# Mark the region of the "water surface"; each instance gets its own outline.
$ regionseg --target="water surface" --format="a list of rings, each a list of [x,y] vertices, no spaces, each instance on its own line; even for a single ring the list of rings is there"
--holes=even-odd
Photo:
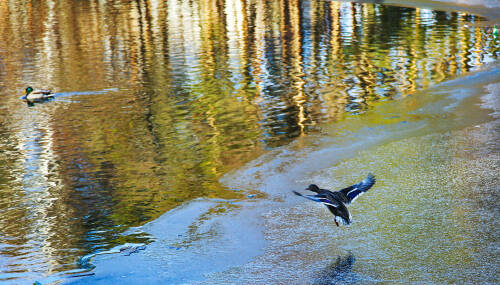
[[[128,242],[149,244],[159,236],[129,229],[142,225],[183,204],[198,198],[212,200],[211,214],[230,212],[246,201],[267,198],[265,189],[227,186],[219,181],[222,176],[267,152],[313,134],[329,133],[335,140],[337,123],[353,117],[363,119],[366,113],[392,101],[410,96],[419,90],[474,70],[498,59],[499,46],[488,25],[479,25],[486,19],[481,16],[457,12],[387,6],[381,4],[326,1],[85,1],[71,2],[47,0],[22,4],[11,0],[0,3],[0,65],[0,148],[0,280],[11,282],[34,280],[80,268],[78,260],[87,254],[98,253]],[[57,94],[51,102],[29,106],[19,99],[27,85],[39,88],[52,88]],[[408,104],[419,104],[424,98],[416,96]],[[310,147],[310,142],[296,147]]]

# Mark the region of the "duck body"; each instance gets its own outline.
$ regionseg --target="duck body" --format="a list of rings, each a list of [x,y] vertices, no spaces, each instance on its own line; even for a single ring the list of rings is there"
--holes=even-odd
[[[47,100],[51,98],[53,98],[54,93],[53,93],[49,90],[36,90],[31,87],[27,87],[25,91],[26,91],[26,93],[22,98],[23,100],[32,101],[30,102],[37,101],[42,101]]]
[[[323,203],[335,217],[335,222],[337,226],[339,226],[339,222],[345,225],[349,225],[352,220],[351,216],[346,206],[351,203],[375,184],[376,180],[374,175],[370,174],[363,181],[338,191],[332,191],[319,188],[316,184],[312,184],[305,190],[308,190],[317,193],[316,195],[304,195],[298,192],[292,191],[297,195],[316,202]]]

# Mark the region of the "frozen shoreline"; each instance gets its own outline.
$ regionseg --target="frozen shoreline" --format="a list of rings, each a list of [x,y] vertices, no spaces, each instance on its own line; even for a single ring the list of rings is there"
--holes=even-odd
[[[500,271],[499,263],[496,259],[499,244],[496,238],[499,224],[495,218],[500,200],[498,194],[498,173],[500,162],[498,136],[500,121],[498,120],[464,129],[408,138],[366,150],[355,157],[313,174],[314,179],[322,180],[324,184],[337,184],[336,178],[352,175],[360,176],[373,169],[373,165],[365,165],[366,161],[376,161],[377,165],[391,166],[384,169],[375,170],[379,178],[377,187],[351,206],[354,222],[350,227],[336,228],[329,212],[318,205],[305,202],[293,206],[270,210],[262,214],[266,224],[266,240],[270,241],[265,252],[251,262],[226,271],[212,274],[206,283],[299,284],[349,284],[357,282],[434,283],[450,282],[454,283],[475,282],[494,283]],[[408,157],[408,151],[418,151],[419,155]]]

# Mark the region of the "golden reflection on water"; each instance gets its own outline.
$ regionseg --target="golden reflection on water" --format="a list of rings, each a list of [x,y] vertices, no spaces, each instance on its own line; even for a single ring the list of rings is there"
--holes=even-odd
[[[484,29],[468,25],[481,18],[464,14],[366,4],[314,1],[153,1],[46,1],[0,1],[0,92],[4,99],[0,104],[0,140],[1,150],[0,217],[1,259],[12,258],[0,265],[7,278],[29,278],[30,274],[62,271],[73,267],[76,257],[120,243],[148,238],[119,234],[129,227],[142,224],[183,203],[198,197],[238,200],[249,194],[226,189],[217,181],[221,175],[256,157],[268,148],[284,144],[294,138],[320,129],[318,123],[341,120],[345,115],[362,113],[379,102],[401,96],[471,70],[498,57],[498,46]],[[28,108],[18,99],[27,85],[52,88],[61,95],[52,102]]]

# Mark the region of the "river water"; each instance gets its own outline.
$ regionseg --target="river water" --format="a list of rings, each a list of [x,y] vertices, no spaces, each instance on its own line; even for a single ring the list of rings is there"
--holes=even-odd
[[[402,7],[380,3],[358,3],[327,1],[86,1],[70,2],[45,0],[21,5],[13,0],[0,3],[0,91],[4,99],[0,103],[0,282],[19,284],[62,282],[67,283],[280,283],[284,284],[380,282],[467,283],[496,283],[499,275],[498,247],[498,100],[500,86],[499,41],[492,32],[492,24],[500,15],[494,2],[483,1],[467,7],[461,3],[405,2]],[[345,187],[364,178],[369,171],[379,178],[374,188],[350,206],[355,224],[337,229],[327,210],[289,194],[291,189],[300,190],[312,182],[327,188]],[[25,88],[52,88],[56,93],[52,101],[30,105],[20,100]]]

